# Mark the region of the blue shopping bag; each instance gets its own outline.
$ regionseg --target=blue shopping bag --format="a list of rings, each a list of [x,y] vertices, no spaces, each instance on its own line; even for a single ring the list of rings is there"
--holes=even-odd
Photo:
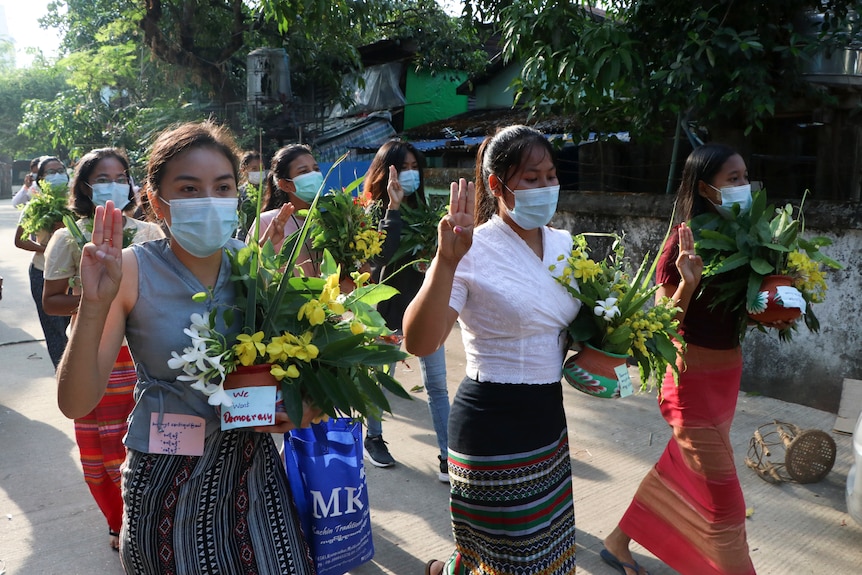
[[[333,418],[328,421],[292,431],[285,435],[285,466],[298,509],[302,526],[310,547],[318,575],[342,575],[351,569],[370,560],[374,554],[365,471],[363,462],[362,425],[347,418]]]

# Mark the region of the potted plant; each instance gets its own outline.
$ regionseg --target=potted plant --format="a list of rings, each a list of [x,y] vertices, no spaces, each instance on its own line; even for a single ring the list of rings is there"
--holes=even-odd
[[[305,212],[311,223],[309,234],[312,249],[319,251],[328,250],[336,263],[340,265],[344,278],[348,277],[351,270],[360,270],[368,260],[381,253],[385,233],[378,231],[373,224],[371,216],[365,210],[358,198],[351,194],[363,181],[364,177],[356,180],[342,190],[332,190],[320,199],[319,203],[313,205]]]
[[[382,388],[409,400],[409,394],[386,372],[389,365],[405,358],[408,354],[381,339],[391,333],[373,306],[397,293],[387,285],[367,285],[368,274],[351,273],[357,288],[349,294],[342,294],[339,285],[342,269],[327,249],[323,251],[320,277],[305,277],[294,273],[296,259],[314,219],[308,218],[299,232],[286,240],[280,253],[276,253],[270,241],[259,247],[256,236],[248,245],[235,252],[228,252],[237,293],[235,306],[223,309],[215,305],[208,315],[192,314],[187,332],[193,344],[174,354],[168,365],[183,372],[179,379],[191,382],[192,387],[209,396],[209,404],[222,406],[222,427],[237,394],[228,394],[232,380],[241,374],[260,379],[275,401],[276,391],[280,392],[285,411],[296,426],[301,423],[304,404],[313,404],[323,413],[333,417],[343,415],[361,420],[370,415],[379,418],[382,412],[391,410]],[[221,314],[232,336],[215,330],[217,314]],[[258,383],[239,383],[245,394]],[[314,214],[321,190],[308,211]],[[206,300],[210,293],[195,294],[196,300]],[[260,421],[248,421],[248,426],[261,425]]]
[[[725,306],[728,310],[742,313],[743,305],[748,319],[740,324],[740,338],[744,336],[750,321],[761,329],[776,322],[793,322],[802,315],[807,327],[815,333],[820,329],[812,305],[824,301],[827,289],[825,269],[842,269],[841,264],[822,253],[820,248],[831,245],[831,240],[823,236],[804,238],[803,200],[798,208],[788,203],[781,207],[767,205],[766,192],[762,189],[753,192],[751,208],[743,213],[735,205],[728,219],[712,213],[697,215],[690,223],[695,235],[695,249],[704,261],[703,284],[706,289],[712,286],[714,295],[712,304]],[[788,339],[796,327],[794,322],[792,327],[779,330],[781,340]]]
[[[565,361],[564,376],[571,385],[588,394],[600,397],[619,397],[627,393],[627,361],[630,357],[638,365],[642,388],[652,381],[661,381],[669,364],[677,375],[676,359],[681,350],[673,342],[685,345],[676,330],[678,323],[675,318],[679,310],[668,297],[649,307],[658,288],[649,284],[648,257],[644,258],[633,278],[621,237],[615,234],[579,234],[574,237],[572,254],[551,269],[553,273],[562,265],[562,272],[555,278],[583,305],[568,329],[572,342],[584,342],[583,350]],[[590,258],[586,236],[613,238],[610,255],[598,262]]]

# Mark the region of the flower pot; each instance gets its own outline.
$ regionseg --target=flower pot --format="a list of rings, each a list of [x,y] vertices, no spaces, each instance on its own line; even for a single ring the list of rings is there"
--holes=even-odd
[[[769,324],[777,322],[792,322],[800,317],[805,304],[800,292],[792,286],[792,277],[784,275],[769,275],[764,277],[761,286],[761,293],[766,293],[767,305],[765,310],[755,314],[749,313],[749,318],[754,321],[765,324]]]
[[[279,382],[270,372],[272,364],[263,364],[247,366],[237,366],[235,370],[226,376],[223,386],[226,392],[230,395],[232,391],[244,388],[273,387],[275,391],[275,411],[284,411]],[[256,427],[268,424],[253,420],[236,424],[237,419],[232,419],[232,427]],[[230,412],[231,408],[221,408],[221,414],[223,429],[225,424],[226,412]],[[238,400],[234,399],[235,407]]]
[[[563,372],[565,380],[576,389],[592,396],[603,398],[620,398],[620,383],[615,369],[626,364],[627,355],[609,353],[598,349],[586,343],[584,349],[577,354],[571,357],[564,363]]]

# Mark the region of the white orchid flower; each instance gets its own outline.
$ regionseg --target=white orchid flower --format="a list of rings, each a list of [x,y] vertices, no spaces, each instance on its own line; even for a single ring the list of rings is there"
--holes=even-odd
[[[172,351],[171,354],[172,358],[167,361],[169,368],[174,369],[183,369],[187,364],[186,359],[175,351]]]
[[[225,391],[222,385],[218,385],[216,391],[209,396],[208,403],[214,406],[221,405],[227,407],[233,407],[233,401]]]
[[[612,321],[614,317],[620,316],[620,312],[619,308],[616,304],[618,298],[610,297],[603,300],[596,301],[596,305],[594,308],[594,314],[597,316],[602,317],[608,322]]]
[[[204,316],[198,313],[192,313],[190,317],[191,325],[190,327],[197,330],[200,334],[208,335],[211,330],[211,326],[209,325],[208,316]]]

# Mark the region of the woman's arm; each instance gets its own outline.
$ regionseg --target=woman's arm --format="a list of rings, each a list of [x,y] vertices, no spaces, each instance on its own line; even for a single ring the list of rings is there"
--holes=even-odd
[[[700,256],[695,254],[693,234],[689,227],[684,223],[679,226],[679,253],[675,263],[680,275],[680,281],[678,285],[662,284],[656,292],[656,303],[663,297],[670,297],[676,306],[683,310],[676,315],[677,320],[682,323],[694,293],[700,281],[703,269],[703,262]]]
[[[26,251],[30,251],[38,253],[44,253],[46,247],[39,243],[31,240],[29,236],[25,234],[22,226],[18,225],[15,233],[14,242],[15,246]]]
[[[66,316],[75,315],[80,302],[80,295],[69,294],[69,278],[61,279],[45,280],[44,285],[42,299],[43,310],[49,315]]]
[[[434,352],[444,343],[456,320],[458,315],[449,305],[455,273],[459,262],[472,245],[473,215],[475,208],[475,187],[462,178],[458,184],[453,182],[450,187],[450,203],[449,212],[438,225],[438,249],[421,288],[406,310],[403,319],[404,343],[407,350],[418,356],[427,356]]]
[[[93,240],[84,247],[81,260],[80,271],[82,282],[82,294],[79,311],[66,349],[57,371],[58,391],[58,403],[62,412],[69,418],[83,417],[96,406],[104,394],[110,372],[115,361],[124,337],[126,316],[137,294],[137,260],[130,254],[125,259],[122,255],[122,214],[109,200],[107,208],[97,207],[94,223]]]

